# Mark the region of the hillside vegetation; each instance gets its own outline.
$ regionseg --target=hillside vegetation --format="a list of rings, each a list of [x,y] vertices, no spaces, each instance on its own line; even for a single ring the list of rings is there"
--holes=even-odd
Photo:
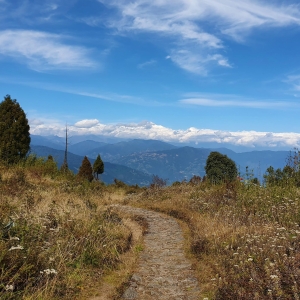
[[[132,250],[132,234],[122,221],[120,216],[110,210],[107,205],[119,202],[127,192],[137,191],[138,187],[128,187],[119,183],[107,186],[98,181],[90,183],[74,176],[72,173],[62,174],[52,162],[32,156],[16,165],[8,167],[4,165],[0,165],[0,219],[2,226],[0,241],[0,299],[87,299],[98,294],[101,290],[102,283],[107,282],[112,283],[114,290],[109,296],[116,297],[122,289],[122,285],[130,274],[129,267],[124,265],[117,273],[119,277],[115,279],[110,274],[111,270],[116,270],[122,266],[122,254]]]
[[[26,160],[9,167],[2,165],[0,169],[0,216],[2,224],[2,237],[0,241],[0,257],[2,269],[0,276],[0,299],[85,299],[102,293],[102,286],[108,284],[112,289],[107,299],[117,299],[129,278],[133,268],[136,254],[143,249],[142,244],[133,247],[131,232],[122,220],[123,216],[110,209],[111,204],[119,203],[151,209],[165,213],[180,220],[185,233],[187,254],[192,260],[198,276],[203,298],[214,299],[299,299],[300,235],[300,200],[298,181],[279,172],[268,174],[273,176],[280,173],[283,177],[269,177],[266,186],[252,183],[233,182],[214,185],[208,181],[177,182],[168,187],[153,184],[150,188],[140,188],[136,186],[128,186],[117,180],[111,185],[105,185],[98,181],[89,182],[80,179],[71,173],[61,174],[53,163],[30,155]],[[125,261],[121,258],[126,252],[128,256]],[[131,265],[125,262],[132,261]]]
[[[137,205],[163,212],[181,220],[188,225],[187,236],[188,242],[187,251],[194,261],[202,291],[203,299],[300,299],[300,278],[299,274],[300,260],[299,250],[300,234],[300,191],[295,185],[287,183],[283,185],[275,185],[264,187],[253,184],[246,185],[239,182],[231,184],[212,185],[208,183],[202,183],[195,185],[184,183],[179,183],[164,189],[149,189],[136,199]]]

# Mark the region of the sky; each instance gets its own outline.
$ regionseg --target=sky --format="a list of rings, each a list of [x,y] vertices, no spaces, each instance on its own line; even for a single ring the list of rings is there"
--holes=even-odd
[[[19,103],[26,113],[29,120],[32,134],[63,136],[66,124],[71,135],[92,134],[123,138],[157,139],[173,143],[190,143],[196,145],[204,145],[209,142],[259,149],[263,147],[274,150],[283,148],[290,149],[300,146],[300,4],[294,0],[271,0],[267,1],[253,0],[93,0],[0,0],[0,98],[8,94]]]

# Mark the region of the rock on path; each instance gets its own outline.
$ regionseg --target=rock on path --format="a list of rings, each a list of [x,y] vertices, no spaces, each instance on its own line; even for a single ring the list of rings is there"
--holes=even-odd
[[[138,265],[136,273],[132,276],[129,287],[123,295],[122,299],[143,300],[153,299],[160,300],[194,300],[199,299],[199,288],[197,280],[193,274],[191,264],[185,256],[184,249],[184,240],[182,231],[177,221],[173,218],[156,212],[143,209],[126,206],[118,206],[118,209],[123,210],[127,213],[141,216],[147,220],[149,227],[147,233],[144,237],[145,248],[139,258]]]

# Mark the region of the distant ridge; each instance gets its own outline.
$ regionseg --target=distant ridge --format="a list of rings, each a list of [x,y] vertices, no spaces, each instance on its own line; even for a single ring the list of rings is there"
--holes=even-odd
[[[124,182],[127,184],[132,185],[138,184],[140,186],[147,186],[151,183],[152,177],[151,175],[143,173],[143,172],[124,166],[108,162],[104,162],[105,166],[105,172],[100,176],[102,181],[108,184],[113,183],[115,178]],[[64,151],[51,148],[43,146],[39,146],[31,145],[31,153],[35,153],[38,157],[48,157],[48,155],[52,155],[59,167],[62,165],[64,157]],[[68,152],[68,165],[70,169],[75,173],[77,173],[84,157]],[[92,165],[95,159],[89,159]]]
[[[262,180],[267,167],[272,166],[276,169],[281,168],[285,166],[289,151],[273,151],[269,150],[241,152],[239,153],[224,147],[214,148],[196,148],[187,146],[179,147],[161,141],[151,140],[134,139],[127,141],[119,141],[113,144],[109,144],[100,140],[87,140],[68,145],[70,152],[82,156],[87,155],[92,161],[99,153],[104,161],[123,166],[139,171],[149,179],[141,180],[150,182],[153,174],[168,180],[168,185],[175,181],[189,180],[194,175],[204,176],[205,172],[204,167],[208,156],[211,151],[217,151],[226,155],[236,162],[237,166],[242,177],[245,175],[246,165],[250,171],[253,170],[253,175]],[[63,139],[58,137],[49,137],[49,145],[54,145],[56,149],[65,144],[60,145],[60,138],[63,143]],[[36,147],[33,143],[39,143],[47,144],[48,137],[43,137],[35,136],[33,139],[32,147]],[[126,180],[132,182],[137,182],[136,173],[124,172],[136,179],[127,178]],[[77,172],[81,163],[76,157],[74,165],[73,163],[74,172]],[[119,176],[122,176],[122,171]],[[79,138],[83,139],[83,136]]]

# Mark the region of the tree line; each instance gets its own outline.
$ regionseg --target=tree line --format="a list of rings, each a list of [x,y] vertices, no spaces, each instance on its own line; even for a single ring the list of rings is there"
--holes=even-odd
[[[25,113],[19,104],[16,99],[12,99],[10,95],[6,95],[0,105],[0,161],[8,165],[15,164],[26,158],[30,150],[30,127]],[[219,184],[225,182],[232,182],[239,178],[237,167],[234,161],[225,155],[215,151],[208,156],[205,167],[206,175],[204,179],[209,181],[213,184]],[[295,148],[294,153],[291,152],[287,160],[287,165],[282,169],[275,169],[271,166],[267,169],[264,178],[266,184],[271,185],[285,184],[291,182],[300,187],[300,151]],[[100,174],[104,173],[104,164],[99,154],[92,167],[90,162],[85,155],[77,175],[80,178],[92,181],[94,178],[98,180]],[[69,171],[66,163],[61,167],[63,172]],[[198,182],[202,180],[196,176],[193,176],[192,181]],[[257,178],[250,178],[252,183],[259,183]],[[163,184],[156,179],[153,185]],[[51,156],[51,161],[54,161]]]
[[[5,164],[9,165],[16,164],[27,158],[30,151],[30,144],[31,140],[30,135],[30,128],[28,120],[24,111],[19,104],[16,99],[12,99],[10,95],[6,95],[0,105],[0,161]],[[78,177],[90,181],[94,179],[99,179],[99,175],[104,172],[104,164],[99,154],[92,167],[86,155],[83,160],[78,173]],[[47,161],[49,165],[54,163],[53,158],[50,154]],[[63,173],[68,171],[67,165],[62,165]]]

